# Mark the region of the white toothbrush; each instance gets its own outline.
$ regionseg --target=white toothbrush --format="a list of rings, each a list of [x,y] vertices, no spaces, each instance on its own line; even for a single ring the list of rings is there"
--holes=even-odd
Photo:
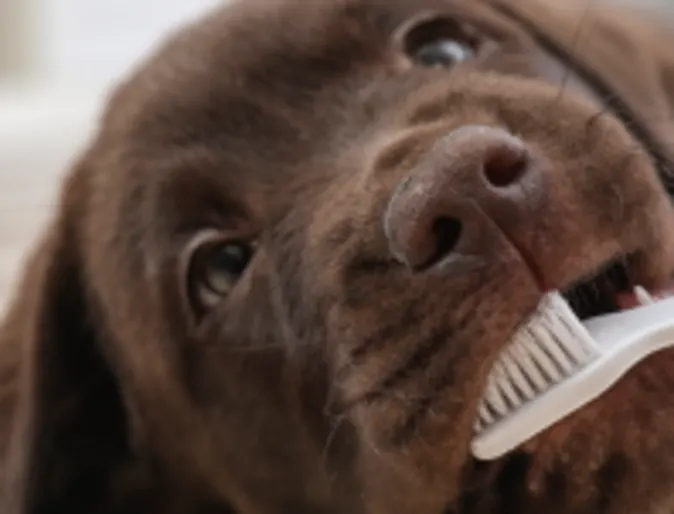
[[[674,345],[674,297],[655,302],[643,288],[636,288],[635,293],[640,305],[634,309],[599,316],[581,323],[563,297],[558,292],[548,293],[526,325],[522,326],[499,358],[489,377],[486,392],[479,407],[472,448],[473,455],[480,460],[492,460],[502,456],[601,395],[636,364],[652,353]]]

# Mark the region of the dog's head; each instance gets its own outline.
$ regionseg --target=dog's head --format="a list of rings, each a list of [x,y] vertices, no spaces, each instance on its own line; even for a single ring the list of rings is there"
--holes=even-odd
[[[550,288],[568,291],[579,314],[586,317],[611,309],[615,293],[637,283],[653,290],[666,286],[674,265],[674,216],[662,179],[667,161],[657,135],[618,93],[623,86],[582,58],[546,32],[545,26],[503,5],[469,1],[337,0],[250,0],[233,4],[172,37],[158,54],[113,94],[99,133],[64,185],[61,212],[32,258],[2,335],[6,410],[14,420],[5,466],[8,512],[181,512],[292,513],[593,512],[645,512],[664,501],[674,476],[670,352],[644,363],[601,399],[495,464],[478,464],[469,453],[477,407],[491,366],[515,330]],[[566,10],[550,25],[552,32],[575,31]]]

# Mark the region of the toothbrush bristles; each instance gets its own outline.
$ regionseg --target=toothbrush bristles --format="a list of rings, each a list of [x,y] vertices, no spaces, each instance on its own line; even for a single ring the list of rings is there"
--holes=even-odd
[[[510,344],[502,353],[494,365],[488,380],[486,392],[478,409],[478,418],[474,427],[477,433],[484,431],[514,410],[537,397],[562,380],[571,375],[579,368],[595,357],[598,351],[594,345],[591,337],[561,295],[556,293],[548,295],[528,322],[517,331]]]
[[[643,287],[634,287],[631,292],[618,291],[615,303],[620,312],[606,312],[581,321],[558,290],[546,294],[535,311],[517,331],[495,359],[475,415],[475,433],[471,445],[472,454],[477,460],[490,461],[501,457],[599,397],[637,363],[656,352],[674,346],[674,323],[670,318],[674,308],[674,293],[664,289],[652,294]]]

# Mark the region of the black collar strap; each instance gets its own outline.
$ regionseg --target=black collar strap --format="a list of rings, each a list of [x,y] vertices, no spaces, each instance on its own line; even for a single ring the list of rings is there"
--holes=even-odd
[[[536,43],[552,55],[564,63],[596,93],[607,109],[619,119],[633,136],[648,152],[661,175],[673,167],[663,148],[662,144],[622,97],[608,82],[587,64],[583,62],[542,30],[537,25],[515,10],[499,1],[493,3],[493,7],[503,15],[513,20],[529,33]],[[670,180],[662,180],[670,194],[674,195],[674,183]]]

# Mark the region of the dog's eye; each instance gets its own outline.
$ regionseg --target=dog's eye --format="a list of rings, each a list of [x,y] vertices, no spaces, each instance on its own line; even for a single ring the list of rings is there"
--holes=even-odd
[[[449,39],[442,39],[430,42],[420,47],[416,52],[414,56],[415,61],[421,65],[427,67],[443,67],[448,68],[474,57],[474,50],[467,44]]]
[[[242,243],[225,243],[214,247],[209,251],[203,268],[202,285],[209,289],[213,293],[223,296],[227,295],[238,278],[244,271],[248,264],[252,255],[252,251],[250,247]]]
[[[450,68],[460,63],[475,57],[482,38],[477,30],[456,20],[440,15],[411,20],[398,31],[396,38],[399,49],[404,52],[410,61],[420,66],[434,68],[438,67]]]
[[[197,247],[193,253],[189,267],[189,292],[198,309],[202,310],[211,308],[218,304],[221,300],[229,295],[236,283],[248,266],[254,253],[252,245],[241,241],[207,241]]]

